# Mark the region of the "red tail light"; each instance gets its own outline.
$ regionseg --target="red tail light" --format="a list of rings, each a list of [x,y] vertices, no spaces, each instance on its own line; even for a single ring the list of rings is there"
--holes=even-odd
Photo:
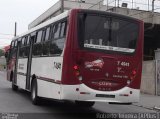
[[[136,70],[133,70],[132,73],[134,75],[138,74],[137,73]]]
[[[73,68],[75,71],[75,75],[78,76],[80,75],[79,67],[76,65],[74,65]]]
[[[73,70],[78,70],[79,69],[77,65],[76,64],[73,68],[75,69]]]
[[[130,78],[132,81],[135,77],[137,73],[136,69],[135,71],[134,69],[131,74]]]

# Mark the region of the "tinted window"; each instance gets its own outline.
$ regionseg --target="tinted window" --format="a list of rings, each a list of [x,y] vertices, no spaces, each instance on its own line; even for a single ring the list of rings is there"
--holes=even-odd
[[[59,37],[60,33],[61,23],[59,23],[55,25],[54,32],[54,39],[60,38]]]
[[[21,42],[21,46],[24,46],[25,44],[25,37],[23,37]]]
[[[61,28],[60,37],[64,37],[66,34],[66,22],[63,22],[61,26]]]
[[[31,44],[30,43],[30,36],[28,36],[27,39],[27,45]]]
[[[49,26],[46,30],[44,41],[50,40],[49,39],[50,31],[50,27]]]
[[[14,46],[16,47],[17,45],[17,41],[16,39]]]
[[[41,42],[42,36],[42,29],[40,32],[39,30],[37,34],[37,38],[36,43],[37,43]]]
[[[83,47],[91,49],[107,50],[112,51],[126,52],[130,52],[131,53],[135,51],[136,43],[136,42],[138,38],[138,26],[136,23],[122,19],[112,17],[108,17],[104,15],[99,15],[85,14],[79,16],[79,30],[80,32],[79,37],[82,41],[81,42]]]
[[[62,52],[63,51],[65,38],[59,38],[61,39],[53,40],[51,41],[50,48],[50,54],[61,54]]]
[[[13,40],[11,44],[12,48],[14,47],[14,42]]]
[[[50,47],[50,41],[47,41],[43,43],[43,48],[42,55],[49,55],[50,53],[49,54],[50,49],[49,51]]]

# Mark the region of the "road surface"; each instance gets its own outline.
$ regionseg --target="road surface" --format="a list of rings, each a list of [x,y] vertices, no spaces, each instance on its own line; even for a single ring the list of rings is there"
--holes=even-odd
[[[128,116],[137,116],[138,114],[155,113],[157,112],[155,111],[132,105],[111,105],[107,103],[97,103],[91,108],[83,108],[77,107],[74,103],[70,102],[62,102],[46,100],[43,100],[43,102],[40,106],[36,106],[31,103],[30,95],[31,94],[21,89],[16,92],[11,90],[11,83],[6,80],[6,73],[0,71],[0,119],[2,118],[9,117],[13,119],[31,119],[29,118],[37,119],[35,118],[44,119],[50,119],[48,118],[56,119],[60,118],[61,119],[68,119],[87,118],[102,118],[100,119],[112,117],[113,118],[132,118]]]

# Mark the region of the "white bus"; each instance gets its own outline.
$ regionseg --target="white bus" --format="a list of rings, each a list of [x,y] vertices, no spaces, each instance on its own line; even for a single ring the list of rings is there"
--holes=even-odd
[[[12,82],[12,89],[15,90],[21,88],[31,92],[31,98],[34,105],[40,103],[40,97],[42,97],[60,100],[71,100],[79,104],[87,106],[93,106],[96,101],[127,104],[138,101],[139,97],[142,64],[143,34],[143,22],[129,17],[100,11],[76,9],[71,10],[63,13],[40,25],[17,37],[12,40],[11,45],[7,69],[7,79]]]

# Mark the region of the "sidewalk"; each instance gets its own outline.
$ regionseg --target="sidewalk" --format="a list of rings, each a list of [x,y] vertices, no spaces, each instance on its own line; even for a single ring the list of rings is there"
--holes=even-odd
[[[141,92],[140,99],[139,103],[135,103],[132,105],[143,107],[148,109],[160,111],[160,96],[151,95],[147,94],[142,94]]]

